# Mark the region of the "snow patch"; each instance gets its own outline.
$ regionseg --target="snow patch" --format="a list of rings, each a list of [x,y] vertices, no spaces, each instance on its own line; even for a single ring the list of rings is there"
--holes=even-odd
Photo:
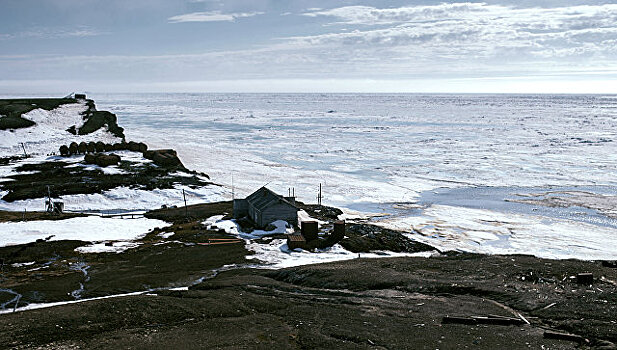
[[[115,242],[110,246],[106,245],[105,241],[100,243],[92,244],[93,245],[79,247],[74,250],[81,253],[120,253],[130,249],[136,248],[141,245],[139,243],[131,242]]]
[[[196,188],[191,188],[187,186],[177,185],[172,189],[155,189],[150,191],[125,187],[118,187],[99,194],[82,194],[62,196],[60,200],[64,202],[66,211],[94,211],[117,210],[121,209],[126,211],[135,210],[157,209],[164,205],[170,206],[175,205],[179,206],[184,205],[182,190],[185,190],[188,205],[201,203],[221,201],[227,199],[227,190],[218,186],[213,185]],[[45,198],[39,198],[9,202],[0,200],[0,210],[18,211],[29,210],[44,210]]]
[[[0,156],[11,156],[24,153],[20,145],[23,142],[28,153],[41,155],[57,152],[61,145],[67,145],[73,142],[80,142],[101,141],[107,143],[112,143],[121,141],[121,139],[114,136],[103,128],[93,133],[86,135],[74,135],[65,130],[74,125],[77,127],[83,126],[83,118],[81,114],[87,110],[88,106],[84,103],[75,103],[62,105],[55,109],[49,111],[42,109],[36,109],[21,116],[38,124],[30,127],[12,130],[0,130]]]
[[[122,240],[132,240],[140,238],[144,236],[155,227],[163,227],[168,225],[164,222],[159,220],[142,218],[138,219],[124,219],[104,218],[96,216],[89,216],[53,221],[42,221],[8,222],[0,223],[0,246],[23,244],[36,241],[38,239],[44,239],[51,236],[50,240],[81,240],[85,241]]]
[[[265,264],[264,268],[277,269],[305,265],[355,259],[356,258],[376,258],[399,257],[431,257],[435,252],[407,253],[381,252],[362,253],[360,254],[348,251],[338,244],[326,249],[319,249],[314,252],[309,252],[301,249],[291,250],[287,247],[285,240],[279,239],[275,239],[267,244],[252,243],[248,243],[246,248],[255,253],[246,259],[253,259]]]
[[[164,239],[166,239],[171,237],[176,233],[174,232],[161,232],[163,233],[159,233],[158,236]]]

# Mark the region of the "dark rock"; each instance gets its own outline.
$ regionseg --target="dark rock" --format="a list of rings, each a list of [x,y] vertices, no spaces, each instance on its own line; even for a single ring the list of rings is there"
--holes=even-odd
[[[138,151],[142,153],[146,152],[148,150],[148,146],[145,143],[141,142],[139,143],[138,144]]]
[[[104,150],[107,152],[108,152],[113,150],[113,145],[109,144],[105,144],[104,146]]]
[[[72,142],[68,147],[71,154],[77,154],[79,149],[78,144],[76,142]]]
[[[130,141],[128,144],[128,150],[135,152],[140,152],[140,149],[139,144],[133,141]]]
[[[152,160],[156,164],[165,167],[174,167],[185,169],[183,165],[177,155],[176,151],[171,149],[164,149],[162,150],[152,150],[144,152],[144,158]]]
[[[78,131],[78,135],[84,135],[89,134],[96,131],[105,126],[107,126],[107,130],[115,136],[119,137],[124,138],[124,129],[118,126],[117,122],[117,118],[115,114],[105,111],[89,111],[85,116],[86,121],[82,127]]]
[[[67,145],[61,145],[59,149],[61,155],[64,156],[68,156],[70,154],[69,147],[65,146]]]
[[[0,130],[17,129],[22,128],[26,128],[35,125],[35,123],[29,120],[19,117],[0,117]]]
[[[431,251],[435,249],[428,245],[409,239],[400,232],[379,227],[374,225],[364,224],[348,224],[346,227],[346,238],[339,242],[343,247],[355,253],[364,252],[368,252],[378,250],[385,250],[397,252],[414,252]]]
[[[102,142],[100,141],[96,143],[96,152],[104,152],[105,150],[105,144]]]
[[[87,152],[90,153],[95,153],[96,151],[96,144],[93,142],[89,142],[87,145]]]
[[[84,157],[84,160],[86,164],[96,164],[96,154],[92,153],[86,153]]]
[[[108,155],[102,154],[96,157],[96,164],[99,166],[104,167],[112,165],[116,165],[119,163],[121,159],[118,155],[112,154]]]
[[[121,143],[116,143],[112,145],[114,151],[124,150],[123,149],[123,144]]]
[[[77,135],[77,131],[75,125],[74,125],[70,127],[69,127],[66,131],[74,135]]]
[[[78,146],[78,153],[83,154],[87,153],[87,144],[85,142],[81,142]]]

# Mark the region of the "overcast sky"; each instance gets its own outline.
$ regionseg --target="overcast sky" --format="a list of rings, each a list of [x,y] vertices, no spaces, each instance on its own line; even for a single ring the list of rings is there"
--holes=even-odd
[[[271,91],[282,92],[325,91],[478,92],[583,92],[617,93],[617,5],[607,1],[516,1],[458,2],[424,1],[299,0],[0,0],[0,92],[75,91]]]

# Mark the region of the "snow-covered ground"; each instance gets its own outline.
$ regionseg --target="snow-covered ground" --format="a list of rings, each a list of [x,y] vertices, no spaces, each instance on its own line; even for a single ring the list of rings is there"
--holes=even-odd
[[[50,237],[50,240],[80,240],[92,242],[109,241],[128,241],[140,238],[155,227],[164,227],[169,225],[163,221],[143,218],[131,219],[105,218],[96,216],[80,217],[63,220],[47,221],[5,222],[0,223],[0,246],[23,244]]]
[[[66,211],[114,211],[112,212],[156,209],[162,206],[184,205],[183,189],[186,195],[187,204],[193,204],[226,200],[230,197],[230,189],[220,186],[214,185],[196,188],[181,185],[177,185],[171,189],[156,189],[150,191],[124,187],[118,187],[99,194],[84,194],[63,196],[59,199],[64,201]],[[0,181],[13,181],[5,177],[11,175],[28,173],[15,170],[20,166],[26,164],[33,164],[57,160],[68,163],[72,166],[93,170],[97,169],[109,174],[121,174],[125,172],[116,166],[100,167],[96,165],[89,165],[83,164],[83,155],[67,157],[38,155],[25,159],[19,160],[9,165],[0,166]],[[0,200],[0,210],[19,211],[40,211],[45,209],[45,197],[8,202]],[[114,151],[123,160],[130,161],[138,165],[152,162],[144,157],[139,153],[127,151]],[[0,198],[7,192],[0,190]],[[177,172],[173,174],[177,174],[193,175]],[[199,176],[204,181],[210,180]]]
[[[118,187],[99,194],[83,194],[62,196],[61,199],[64,203],[66,211],[87,211],[116,212],[156,209],[164,205],[170,206],[175,205],[179,206],[184,204],[183,194],[182,190],[185,190],[188,205],[225,200],[227,196],[227,190],[217,186],[209,186],[193,189],[187,186],[176,185],[173,189],[161,189],[147,190]],[[0,210],[22,211],[25,209],[31,211],[39,211],[44,210],[44,198],[9,202],[0,200]]]
[[[24,118],[30,120],[37,124],[28,128],[12,130],[0,130],[0,157],[24,154],[21,144],[23,142],[28,154],[43,155],[49,154],[54,152],[58,154],[58,150],[61,145],[68,145],[72,142],[80,142],[101,141],[107,143],[114,143],[122,140],[114,136],[103,128],[93,133],[86,135],[73,135],[66,130],[73,125],[77,128],[83,125],[83,119],[80,114],[88,109],[85,103],[80,102],[76,103],[62,105],[57,108],[50,111],[42,109],[35,109],[21,116]]]

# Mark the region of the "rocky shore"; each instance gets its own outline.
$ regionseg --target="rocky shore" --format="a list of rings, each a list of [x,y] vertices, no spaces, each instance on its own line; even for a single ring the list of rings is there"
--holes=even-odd
[[[2,315],[0,342],[14,348],[201,348],[264,348],[287,349],[320,348],[366,349],[371,348],[406,349],[503,348],[564,349],[583,348],[614,349],[617,338],[615,321],[617,314],[615,303],[617,270],[595,262],[545,260],[527,256],[486,256],[463,254],[451,254],[432,258],[357,259],[341,262],[306,266],[274,271],[238,269],[217,274],[186,290],[167,290]],[[579,285],[572,277],[581,271],[590,271],[596,279],[592,285]]]

